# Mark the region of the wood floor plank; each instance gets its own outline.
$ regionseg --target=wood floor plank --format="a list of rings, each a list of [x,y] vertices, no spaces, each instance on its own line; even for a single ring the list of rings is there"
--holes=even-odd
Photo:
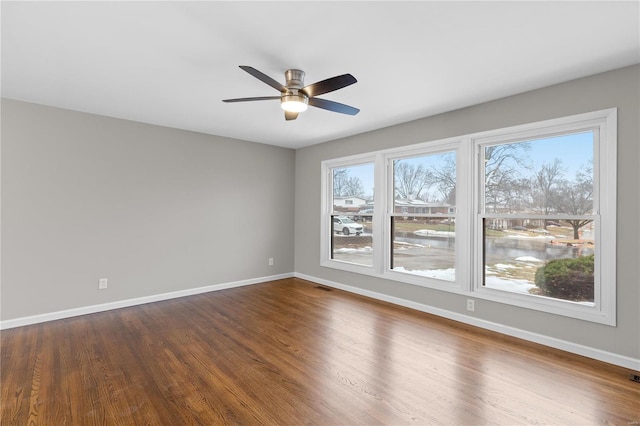
[[[640,385],[629,380],[625,369],[412,310],[295,279],[287,279],[1,331],[0,336],[0,424],[5,425],[85,425],[350,424],[512,425],[516,424],[583,425],[614,424],[628,426],[640,423]]]

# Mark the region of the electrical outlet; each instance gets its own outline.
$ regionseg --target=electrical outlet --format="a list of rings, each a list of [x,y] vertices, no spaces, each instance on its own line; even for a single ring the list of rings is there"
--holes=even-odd
[[[475,301],[471,299],[467,299],[467,310],[470,311],[475,311]]]
[[[106,278],[101,278],[103,279],[99,279],[99,284],[98,289],[103,290],[103,289],[107,289],[108,285],[108,279]]]
[[[274,266],[274,258],[269,258],[268,261],[268,265],[270,266]]]

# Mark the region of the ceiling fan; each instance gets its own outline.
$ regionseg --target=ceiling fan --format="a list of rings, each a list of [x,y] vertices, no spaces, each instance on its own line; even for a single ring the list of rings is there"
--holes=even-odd
[[[240,68],[280,92],[280,96],[253,97],[247,98],[226,99],[222,102],[241,102],[279,99],[287,120],[295,120],[300,112],[305,111],[309,105],[319,108],[348,115],[356,115],[360,110],[351,106],[324,99],[318,98],[316,96],[331,92],[358,82],[351,74],[345,74],[333,77],[308,85],[304,87],[304,72],[297,69],[290,69],[285,72],[286,85],[283,85],[253,67],[240,65]]]

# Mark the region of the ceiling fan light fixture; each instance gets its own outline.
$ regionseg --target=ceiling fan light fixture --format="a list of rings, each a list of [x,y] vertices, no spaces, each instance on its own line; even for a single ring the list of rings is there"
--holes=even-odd
[[[308,107],[308,97],[303,94],[299,93],[297,94],[289,94],[281,96],[281,108],[286,111],[291,112],[297,113],[305,111]]]

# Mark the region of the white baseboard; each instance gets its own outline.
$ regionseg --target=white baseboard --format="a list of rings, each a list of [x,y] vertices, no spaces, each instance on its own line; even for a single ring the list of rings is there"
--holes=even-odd
[[[634,370],[640,372],[640,360],[594,348],[531,332],[465,315],[416,302],[331,281],[299,273],[294,273],[295,277],[327,286],[413,309],[482,328],[550,347]]]
[[[0,321],[0,330],[67,318],[88,314],[100,312],[154,302],[215,291],[267,282],[287,278],[294,277],[293,273],[282,274],[238,281],[212,285],[166,293],[119,301],[59,311],[2,321]]]

